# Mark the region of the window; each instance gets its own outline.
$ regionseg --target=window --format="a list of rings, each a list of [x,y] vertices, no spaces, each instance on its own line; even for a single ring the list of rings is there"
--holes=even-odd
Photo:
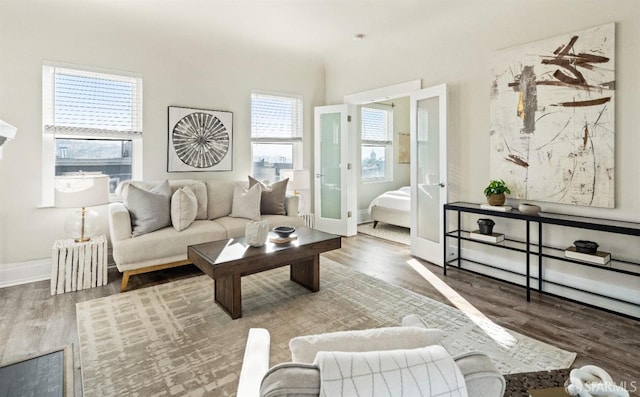
[[[388,181],[392,180],[393,126],[393,111],[384,105],[377,105],[374,104],[361,107],[361,180],[364,182],[371,182]]]
[[[253,92],[251,99],[252,174],[257,180],[266,180],[272,182],[280,180],[280,170],[302,168],[302,97],[280,94],[259,93]]]
[[[98,172],[109,175],[111,194],[120,181],[127,179],[141,179],[142,152],[141,148],[142,126],[142,78],[132,75],[97,72],[81,68],[52,65],[43,65],[43,176],[43,205],[53,205],[53,176],[77,172]]]

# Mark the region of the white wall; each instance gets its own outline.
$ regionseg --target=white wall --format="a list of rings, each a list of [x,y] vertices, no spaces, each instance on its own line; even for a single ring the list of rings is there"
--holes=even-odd
[[[616,21],[616,209],[600,209],[538,202],[545,211],[640,222],[640,131],[640,50],[638,44],[640,33],[640,3],[636,0],[548,0],[472,1],[458,1],[458,6],[447,15],[424,15],[423,23],[407,26],[402,32],[382,37],[368,31],[365,40],[353,43],[325,56],[327,104],[340,103],[344,95],[421,78],[423,88],[447,82],[449,91],[448,119],[449,165],[449,201],[484,202],[483,190],[489,180],[489,93],[491,74],[491,58],[494,51]],[[638,261],[640,250],[637,237],[623,237],[604,234],[591,234],[581,230],[553,229],[545,232],[549,243],[555,246],[567,246],[579,238],[592,238],[620,258]],[[637,291],[640,286],[638,278],[614,278],[632,291]],[[521,224],[505,224],[503,231],[520,233]]]
[[[640,147],[640,136],[637,132],[640,121],[638,90],[640,86],[640,53],[637,39],[640,33],[640,3],[635,0],[607,0],[605,8],[601,0],[531,1],[512,0],[508,2],[496,1],[466,1],[450,15],[438,15],[437,20],[425,15],[423,24],[411,26],[393,36],[377,37],[371,33],[365,40],[357,42],[326,56],[326,104],[341,103],[343,95],[421,78],[423,87],[447,82],[449,89],[449,138],[450,146],[449,182],[451,199],[478,202],[484,201],[482,192],[489,179],[489,93],[491,56],[494,51],[569,32],[616,21],[616,209],[601,209],[545,203],[539,203],[547,211],[629,220],[640,222],[640,156],[636,155]]]
[[[144,82],[143,178],[148,179],[180,178],[245,179],[251,170],[250,151],[250,94],[252,89],[298,94],[304,99],[305,169],[312,164],[311,142],[312,108],[324,103],[324,71],[321,59],[302,57],[268,48],[258,49],[245,42],[212,36],[206,42],[193,40],[194,29],[179,20],[171,26],[154,21],[150,5],[148,18],[142,19],[118,14],[118,3],[72,1],[38,2],[0,1],[0,117],[18,128],[16,139],[5,146],[4,157],[0,162],[0,272],[3,265],[49,257],[54,240],[64,238],[63,224],[69,209],[39,208],[41,194],[41,73],[43,61],[56,61],[140,73]],[[166,173],[168,105],[232,111],[234,115],[233,172]],[[97,209],[102,216],[102,230],[106,232],[106,206]]]

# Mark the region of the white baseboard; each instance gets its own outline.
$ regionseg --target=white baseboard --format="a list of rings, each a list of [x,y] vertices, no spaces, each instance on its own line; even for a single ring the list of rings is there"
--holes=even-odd
[[[43,258],[22,262],[4,264],[0,264],[0,288],[3,288],[51,279],[51,258]],[[115,266],[112,259],[111,253],[108,254],[108,268]]]
[[[43,258],[22,262],[0,265],[0,288],[40,281],[50,279],[51,275],[51,258]]]

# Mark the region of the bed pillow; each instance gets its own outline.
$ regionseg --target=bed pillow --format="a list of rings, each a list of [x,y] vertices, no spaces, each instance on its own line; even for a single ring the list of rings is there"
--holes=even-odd
[[[240,186],[236,186],[234,189],[232,207],[231,213],[229,215],[230,217],[243,218],[254,220],[259,220],[261,216],[260,210],[261,190],[259,185],[255,185],[247,190]]]
[[[444,335],[443,330],[417,327],[387,327],[363,330],[345,331],[297,337],[290,340],[289,345],[292,356],[292,362],[308,364],[313,363],[317,353],[323,351],[363,352],[368,351],[402,349],[409,349],[438,344]]]
[[[152,189],[148,191],[131,184],[128,189],[128,193],[126,197],[125,204],[131,215],[133,238],[165,227],[171,225],[171,210],[170,206],[171,198],[171,189],[169,183],[165,180]]]
[[[180,188],[173,193],[171,200],[171,221],[174,228],[179,232],[190,226],[196,218],[198,211],[198,202],[195,194],[190,187],[186,186],[182,188]]]
[[[285,202],[288,179],[289,178],[267,185],[248,175],[249,182],[249,186],[252,187],[256,185],[259,185],[262,191],[260,209],[261,214],[286,215]]]

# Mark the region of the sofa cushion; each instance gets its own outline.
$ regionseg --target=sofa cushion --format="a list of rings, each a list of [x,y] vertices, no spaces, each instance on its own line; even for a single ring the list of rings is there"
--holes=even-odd
[[[114,242],[113,256],[119,271],[123,272],[129,270],[187,259],[187,247],[190,245],[226,239],[226,230],[215,221],[203,220],[195,220],[188,229],[178,232],[172,227],[166,227],[151,233],[134,238]]]
[[[252,187],[256,184],[260,186],[262,192],[261,195],[260,210],[261,214],[286,215],[285,204],[285,199],[288,181],[289,178],[267,185],[248,175],[249,182],[249,186]]]
[[[293,362],[311,364],[319,351],[332,351],[359,352],[377,350],[408,349],[438,344],[444,335],[444,331],[437,329],[430,329],[415,327],[386,327],[386,328],[346,331],[296,337],[290,340],[289,344]]]
[[[232,209],[229,215],[230,217],[251,219],[252,220],[260,220],[260,207],[261,191],[259,185],[255,185],[247,190],[240,186],[236,186],[234,189],[232,204]]]
[[[191,189],[195,196],[197,204],[197,208],[196,219],[208,219],[207,205],[208,201],[207,194],[207,189],[205,183],[201,181],[186,181],[187,183],[183,186]],[[172,191],[174,188],[170,180],[170,185],[172,185]]]
[[[234,190],[235,186],[240,184],[235,181],[219,181],[209,180],[204,183],[206,184],[208,201],[207,206],[208,219],[215,219],[229,215],[232,210],[232,205]]]
[[[178,189],[172,196],[171,201],[171,221],[173,226],[177,231],[181,231],[189,227],[196,218],[198,210],[198,205],[196,197],[193,191],[187,186]]]
[[[168,181],[164,181],[154,188],[148,191],[140,188],[134,185],[129,186],[128,192],[125,204],[131,214],[132,228],[132,235],[136,237],[162,228],[171,225],[170,209],[171,191]]]

